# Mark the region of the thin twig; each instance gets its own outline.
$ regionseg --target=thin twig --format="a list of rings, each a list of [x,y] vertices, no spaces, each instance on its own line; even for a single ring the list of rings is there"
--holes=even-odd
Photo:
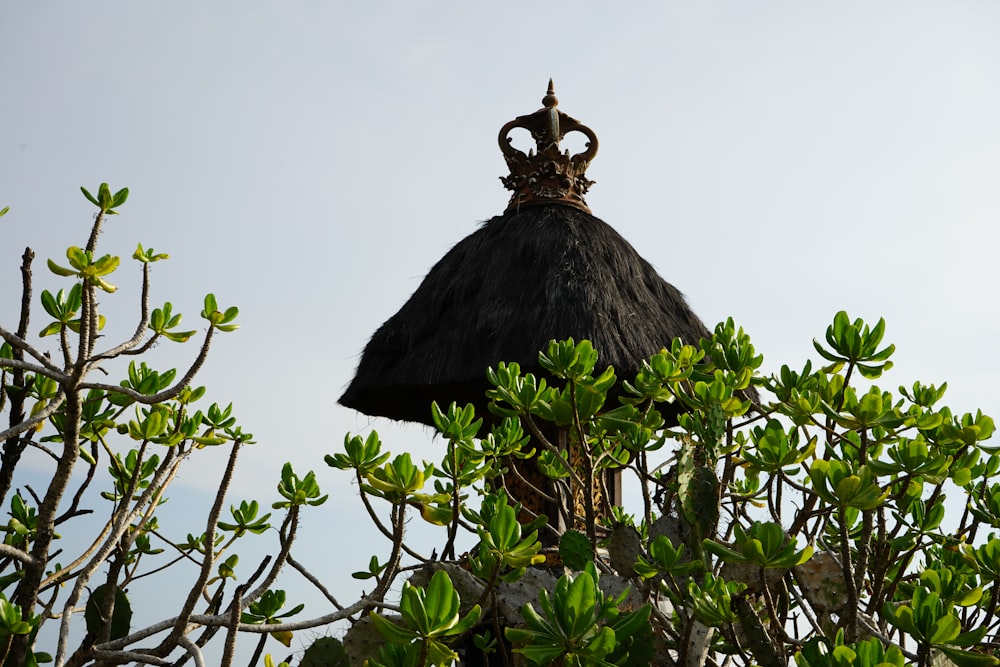
[[[235,592],[230,614],[230,624],[227,629],[225,645],[220,667],[231,667],[234,658],[238,634],[238,628],[241,615],[242,599],[241,591],[239,589]]]
[[[178,645],[185,649],[195,662],[196,667],[206,667],[203,656],[200,650],[191,639],[185,636],[181,636],[177,641]]]
[[[168,457],[174,456],[172,469],[162,466],[157,470],[144,493],[140,497],[132,511],[120,513],[102,547],[77,575],[77,580],[71,592],[61,617],[55,664],[62,665],[66,654],[73,606],[77,603],[84,587],[89,581],[92,575],[116,547],[121,536],[155,494],[161,493],[164,482],[176,472],[176,468],[186,456],[174,455],[174,449],[171,449]]]
[[[176,624],[171,632],[161,645],[161,649],[168,651],[170,644],[182,638],[187,624],[187,618],[193,611],[198,598],[210,575],[214,562],[213,545],[215,533],[224,502],[225,495],[230,485],[241,443],[237,441],[233,444],[230,454],[215,500],[206,521],[205,542],[205,553],[198,579],[189,592]]]
[[[189,385],[204,363],[209,351],[215,327],[210,326],[198,355],[183,377],[171,387],[155,394],[144,394],[122,386],[99,383],[81,383],[79,386],[81,390],[97,389],[126,396],[139,403],[149,405],[161,403],[176,397],[183,389]]]
[[[33,556],[27,552],[12,546],[5,544],[0,544],[0,556],[17,560],[25,564],[31,565],[35,563]]]
[[[122,343],[115,347],[96,355],[92,358],[93,362],[118,356],[134,348],[145,338],[146,331],[150,321],[149,298],[149,283],[150,265],[147,261],[143,266],[143,275],[140,300],[140,319],[136,330],[131,339]]]
[[[51,362],[47,354],[34,347],[23,338],[11,332],[0,326],[0,336],[15,349],[19,349],[26,352],[38,362],[40,366],[21,361],[17,362],[11,359],[0,359],[0,366],[16,368],[23,368],[57,380],[66,379],[64,371]]]
[[[328,590],[317,577],[311,573],[301,564],[297,561],[289,554],[286,559],[289,565],[297,571],[318,589],[330,603],[334,605],[339,611],[344,608]]]
[[[105,660],[128,661],[136,662],[153,665],[168,667],[172,664],[169,660],[163,659],[147,654],[138,652],[99,650],[95,650],[90,653],[97,660]]]
[[[6,440],[32,429],[47,420],[48,418],[62,407],[65,400],[65,393],[61,390],[54,399],[52,399],[46,407],[32,417],[8,428],[4,431],[0,431],[0,440]]]

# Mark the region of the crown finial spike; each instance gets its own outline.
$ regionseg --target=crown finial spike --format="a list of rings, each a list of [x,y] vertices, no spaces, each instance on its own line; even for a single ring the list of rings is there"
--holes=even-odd
[[[507,211],[518,210],[523,206],[539,204],[563,204],[573,206],[589,213],[584,196],[593,182],[586,178],[585,170],[598,151],[598,139],[591,129],[556,108],[558,101],[554,93],[554,84],[550,78],[547,93],[543,99],[543,108],[532,114],[518,117],[501,128],[498,139],[499,145],[510,170],[510,176],[500,177],[506,188],[513,191]],[[574,155],[560,151],[559,143],[569,132],[580,132],[588,138],[585,151]],[[517,128],[528,130],[537,146],[527,154],[513,147],[510,132]]]
[[[544,107],[548,109],[555,108],[558,104],[558,100],[554,93],[554,86],[553,81],[550,77],[548,85],[547,93],[542,101]]]

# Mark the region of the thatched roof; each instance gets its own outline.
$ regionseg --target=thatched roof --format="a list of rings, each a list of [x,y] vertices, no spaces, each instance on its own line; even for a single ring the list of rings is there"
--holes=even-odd
[[[435,399],[443,408],[452,401],[476,403],[477,413],[486,417],[486,369],[502,361],[516,361],[526,370],[538,371],[537,356],[552,338],[590,339],[600,354],[599,369],[612,364],[619,378],[629,379],[639,370],[642,362],[678,337],[693,345],[709,331],[688,307],[682,294],[665,280],[609,225],[581,209],[561,204],[542,204],[513,210],[492,219],[452,248],[432,269],[404,306],[375,332],[364,351],[354,379],[339,402],[369,415],[430,424],[430,402]]]

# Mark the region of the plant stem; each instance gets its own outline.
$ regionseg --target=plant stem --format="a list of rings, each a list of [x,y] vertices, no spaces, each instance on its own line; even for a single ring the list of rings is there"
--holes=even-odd
[[[31,437],[12,435],[4,444],[0,469],[0,505],[3,505],[12,483],[14,471]],[[31,264],[35,254],[30,248],[26,248],[22,257],[21,273],[22,277],[22,290],[20,316],[16,337],[24,340],[27,336],[29,323],[32,292],[32,283]],[[10,398],[10,412],[9,425],[13,427],[23,421],[25,416],[24,406],[27,390],[25,382],[25,373],[23,368],[14,368],[12,372],[11,392],[0,386],[0,396],[4,391]],[[12,346],[12,355],[15,360],[24,361],[24,351],[18,346]]]

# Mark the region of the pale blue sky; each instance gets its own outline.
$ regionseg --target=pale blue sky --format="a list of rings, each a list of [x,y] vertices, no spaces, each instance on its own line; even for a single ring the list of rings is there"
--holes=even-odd
[[[750,332],[769,369],[803,362],[837,310],[888,322],[887,337],[898,346],[897,367],[884,384],[949,381],[948,405],[1000,415],[996,254],[1000,213],[1000,4],[992,2],[721,2],[575,3],[303,2],[8,2],[0,12],[0,204],[12,210],[0,223],[0,321],[14,324],[18,257],[28,244],[44,259],[85,241],[91,211],[77,187],[130,186],[133,196],[102,237],[104,251],[129,256],[137,241],[173,255],[154,272],[154,301],[172,300],[194,326],[205,291],[241,308],[241,331],[221,338],[197,382],[208,385],[212,400],[231,402],[261,444],[245,456],[236,494],[271,493],[282,461],[317,470],[336,502],[305,527],[361,520],[353,486],[321,462],[347,432],[377,428],[392,448],[434,453],[425,430],[372,420],[336,405],[368,336],[399,308],[446,249],[505,207],[507,196],[497,177],[507,173],[495,139],[503,122],[538,108],[549,76],[554,78],[561,109],[594,128],[601,142],[588,203],[689,297],[690,306],[710,325],[731,315]],[[121,293],[104,299],[112,336],[130,333],[135,313],[134,269],[125,267],[117,278]],[[363,567],[369,543],[359,538],[356,552],[335,546],[337,568]],[[165,365],[181,365],[192,350],[165,344],[155,351]],[[213,485],[213,467],[199,464],[180,483]],[[37,262],[37,288],[61,286]]]

